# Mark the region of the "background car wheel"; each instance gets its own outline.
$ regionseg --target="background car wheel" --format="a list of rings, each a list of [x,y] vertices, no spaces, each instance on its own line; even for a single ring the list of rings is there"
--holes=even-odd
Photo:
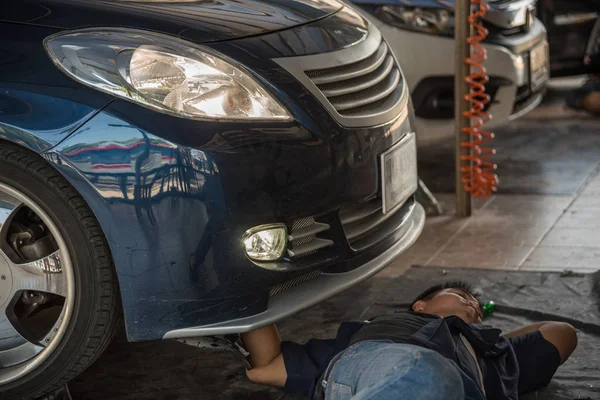
[[[36,398],[58,387],[81,372],[101,354],[112,338],[120,318],[121,309],[116,278],[109,249],[99,224],[83,199],[63,177],[37,155],[10,144],[0,143],[0,396],[3,400]]]

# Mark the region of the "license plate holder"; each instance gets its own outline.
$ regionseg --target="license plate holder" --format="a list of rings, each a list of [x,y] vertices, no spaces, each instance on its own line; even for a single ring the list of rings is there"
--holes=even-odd
[[[380,155],[382,195],[383,209],[384,214],[388,213],[401,205],[417,190],[418,182],[416,156],[416,141],[414,133],[408,133],[402,140]]]
[[[541,87],[549,78],[549,50],[548,43],[544,41],[531,50],[530,55],[530,80],[531,90],[535,91]]]

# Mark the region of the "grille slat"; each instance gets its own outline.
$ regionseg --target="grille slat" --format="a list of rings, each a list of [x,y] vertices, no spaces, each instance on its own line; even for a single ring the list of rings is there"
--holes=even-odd
[[[335,243],[332,241],[327,239],[323,239],[315,237],[311,242],[296,246],[292,249],[288,249],[288,254],[292,257],[300,257],[314,252],[321,249],[332,246]]]
[[[394,62],[392,57],[388,56],[385,61],[381,66],[381,67],[366,75],[349,80],[322,85],[318,85],[325,96],[330,97],[339,96],[367,89],[376,85],[385,79],[390,73],[394,67]]]
[[[351,64],[331,68],[306,71],[306,75],[317,85],[337,82],[354,78],[367,74],[377,69],[385,60],[388,52],[387,45],[383,41],[374,54],[361,61]]]
[[[402,89],[399,85],[389,97],[388,97],[366,105],[350,109],[344,111],[344,116],[358,116],[362,118],[367,118],[371,117],[376,114],[382,109],[387,109],[399,103],[401,99],[402,93]]]
[[[374,86],[370,87],[365,90],[347,95],[339,96],[330,98],[332,105],[339,111],[341,111],[361,107],[385,98],[395,90],[400,81],[400,72],[395,68],[383,81]]]
[[[293,230],[288,236],[288,240],[293,241],[312,236],[316,235],[316,234],[330,229],[330,226],[327,224],[315,222],[311,225],[297,230]]]
[[[339,211],[339,215],[344,231],[346,237],[350,245],[354,250],[361,251],[374,245],[385,239],[398,230],[407,213],[414,208],[414,198],[409,199],[402,207],[400,207],[394,212],[383,214],[381,198],[377,198],[368,202],[361,204],[348,206]]]
[[[380,210],[378,212],[370,215],[366,218],[355,222],[344,227],[347,239],[350,241],[363,235],[367,233],[374,228],[378,226],[393,215],[393,213],[383,214]]]
[[[351,206],[344,208],[340,211],[340,219],[342,224],[345,225],[350,224],[357,221],[365,218],[376,212],[380,211],[382,209],[382,205],[380,201],[376,202],[369,202],[364,205],[358,206]]]
[[[317,237],[318,234],[327,232],[330,228],[329,224],[317,222],[314,217],[299,218],[291,223],[291,230],[288,235],[288,255],[293,259],[297,259],[301,257],[306,257],[314,254],[320,250],[332,246],[334,243],[330,240]]]

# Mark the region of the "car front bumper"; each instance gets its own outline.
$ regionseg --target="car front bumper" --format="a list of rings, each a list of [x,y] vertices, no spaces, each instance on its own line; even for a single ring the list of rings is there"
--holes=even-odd
[[[376,273],[413,243],[421,231],[424,221],[423,211],[411,195],[404,205],[384,218],[378,211],[365,224],[382,223],[354,244],[347,236],[340,212],[346,205],[367,205],[380,201],[379,155],[413,131],[408,105],[395,121],[378,127],[354,129],[330,128],[325,138],[301,135],[300,143],[291,138],[302,129],[295,124],[277,131],[289,133],[289,142],[282,139],[233,149],[229,146],[190,146],[174,143],[181,132],[197,130],[197,123],[157,114],[130,103],[115,101],[66,140],[44,155],[73,184],[93,210],[108,239],[118,276],[128,335],[132,341],[228,333],[256,328],[313,305]],[[291,233],[297,224],[307,220],[327,224],[328,230],[319,234],[332,243],[329,247],[278,263],[278,270],[260,266],[249,260],[243,249],[242,236],[250,227],[277,222],[286,224]],[[261,129],[255,126],[251,133],[259,140]]]
[[[163,339],[175,339],[198,336],[219,335],[251,331],[275,322],[315,305],[334,295],[339,293],[364,280],[380,271],[388,265],[399,255],[409,248],[418,238],[423,228],[425,220],[425,213],[421,205],[417,204],[400,229],[403,233],[399,240],[380,254],[356,268],[346,272],[322,272],[317,276],[307,281],[302,281],[282,292],[270,297],[266,310],[258,314],[242,318],[202,326],[173,330],[166,333]]]

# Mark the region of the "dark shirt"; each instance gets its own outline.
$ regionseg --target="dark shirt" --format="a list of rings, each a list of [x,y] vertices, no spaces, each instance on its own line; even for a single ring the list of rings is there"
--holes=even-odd
[[[349,345],[352,345],[361,341],[370,340],[390,340],[396,343],[408,343],[415,344],[410,338],[428,323],[441,317],[434,315],[409,311],[407,312],[399,312],[386,314],[373,318],[366,324],[360,328],[358,332],[354,334],[350,340]]]
[[[456,363],[462,378],[465,390],[465,399],[480,399],[485,398],[480,384],[477,364],[469,351],[460,338],[460,333],[467,339],[475,351],[481,369],[485,371],[484,382],[488,400],[502,399],[513,400],[518,399],[519,367],[515,353],[509,341],[500,335],[502,331],[486,326],[466,323],[455,315],[451,317],[432,319],[410,337],[410,341],[415,344],[436,351]],[[335,339],[325,340],[313,339],[302,345],[291,342],[282,342],[282,352],[288,377],[284,389],[289,392],[300,394],[312,398],[315,388],[327,366],[334,356],[349,346],[351,339],[369,322],[347,322],[341,324]]]

